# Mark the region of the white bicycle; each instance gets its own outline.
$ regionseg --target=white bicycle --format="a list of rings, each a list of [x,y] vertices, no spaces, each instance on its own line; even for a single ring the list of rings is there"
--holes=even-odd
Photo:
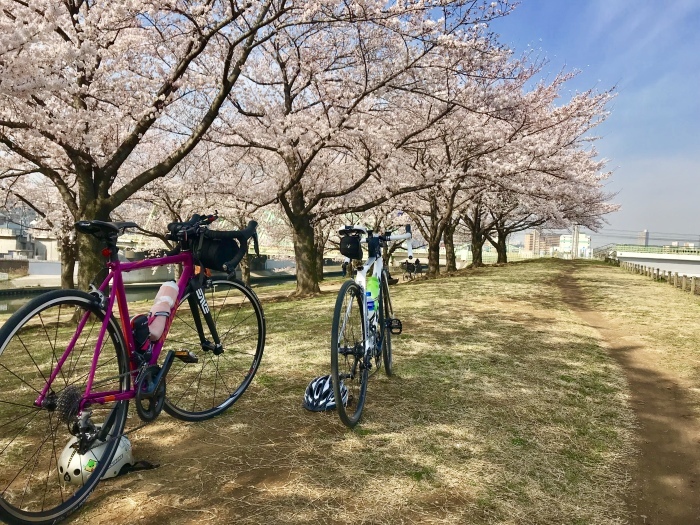
[[[331,373],[334,395],[340,420],[351,429],[359,422],[364,406],[369,376],[383,366],[387,375],[392,374],[392,359],[391,336],[402,334],[402,322],[394,316],[389,290],[389,275],[384,266],[381,251],[387,242],[411,240],[411,228],[407,224],[405,233],[398,235],[377,235],[363,227],[347,226],[339,231],[341,239],[340,248],[341,253],[353,260],[363,260],[362,243],[367,243],[369,257],[362,266],[356,268],[355,278],[343,283],[337,298],[334,312],[331,339]],[[409,241],[407,248],[408,256],[412,260],[412,249]],[[373,272],[367,277],[371,268]]]

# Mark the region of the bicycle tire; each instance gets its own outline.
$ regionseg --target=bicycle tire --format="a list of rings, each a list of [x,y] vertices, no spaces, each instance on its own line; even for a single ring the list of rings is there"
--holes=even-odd
[[[382,356],[385,372],[387,376],[391,376],[393,372],[391,331],[390,329],[391,321],[394,317],[393,310],[389,293],[388,276],[387,271],[383,269],[381,277],[381,286],[380,315],[382,346]]]
[[[334,312],[331,336],[331,373],[334,396],[339,417],[344,424],[350,428],[355,427],[360,420],[365,403],[369,368],[364,349],[366,336],[364,322],[363,299],[363,292],[359,285],[353,280],[348,280],[342,285],[337,298]],[[348,397],[346,404],[342,402],[341,387],[341,380],[347,389]]]
[[[164,410],[173,417],[186,421],[201,421],[214,417],[231,407],[249,386],[259,366],[263,354],[265,341],[265,320],[262,308],[255,293],[241,282],[227,279],[216,279],[207,284],[203,290],[225,351],[219,355],[203,348],[194,321],[187,294],[183,298],[176,312],[166,339],[163,355],[169,350],[187,350],[197,355],[199,363],[188,363],[175,359],[166,379],[166,394]],[[203,328],[207,337],[211,339],[202,316]]]
[[[91,473],[60,472],[58,465],[60,454],[73,436],[65,422],[75,420],[64,407],[70,406],[77,410],[79,397],[91,367],[102,322],[106,314],[92,295],[76,290],[57,290],[39,296],[15,312],[0,330],[0,464],[0,519],[11,524],[45,524],[56,523],[78,509],[92,492],[111,463],[125,425],[129,400],[91,405],[93,415],[90,419],[95,425],[102,425],[111,420],[103,455],[99,458],[93,453],[96,465]],[[109,318],[107,335],[103,339],[96,365],[93,390],[116,392],[129,392],[130,377],[128,352],[120,327],[114,317]],[[50,388],[48,399],[54,400],[41,407],[35,406],[34,402],[55,369],[57,374]],[[58,369],[58,362],[69,342],[77,334],[72,351]],[[69,483],[72,475],[80,484],[76,486]],[[83,317],[86,323],[80,331],[79,321]]]

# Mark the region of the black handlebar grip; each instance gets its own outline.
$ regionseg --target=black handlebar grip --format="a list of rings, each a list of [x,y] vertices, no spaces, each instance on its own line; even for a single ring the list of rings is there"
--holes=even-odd
[[[227,232],[207,231],[207,234],[213,238],[227,239],[235,239],[239,240],[240,248],[239,252],[235,255],[233,259],[225,263],[223,267],[226,272],[232,273],[247,252],[248,245],[247,241],[252,237],[254,242],[254,247],[257,255],[259,255],[259,251],[258,240],[256,230],[258,223],[251,220],[244,230]]]
[[[258,224],[256,221],[250,221],[245,229],[238,231],[230,231],[208,230],[205,231],[205,236],[212,239],[236,239],[244,243],[254,235]]]
[[[244,242],[240,249],[233,259],[223,264],[222,266],[224,270],[229,273],[233,273],[233,272],[244,256],[247,252],[247,246]]]

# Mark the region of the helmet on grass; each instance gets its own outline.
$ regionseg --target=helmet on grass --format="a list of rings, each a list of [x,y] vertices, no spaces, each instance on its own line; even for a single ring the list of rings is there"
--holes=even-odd
[[[315,377],[308,386],[305,393],[303,406],[308,410],[317,412],[322,411],[332,410],[336,409],[336,404],[333,391],[332,379],[330,375]],[[348,390],[341,380],[340,384],[341,400],[344,406],[348,400]]]
[[[77,446],[78,438],[72,437],[62,451],[58,461],[59,474],[64,481],[77,485],[83,484],[96,468],[105,451],[107,443],[103,441],[96,441],[93,447],[84,454],[79,454]],[[131,443],[126,436],[121,436],[118,446],[111,463],[101,479],[115,478],[126,464],[134,465]]]

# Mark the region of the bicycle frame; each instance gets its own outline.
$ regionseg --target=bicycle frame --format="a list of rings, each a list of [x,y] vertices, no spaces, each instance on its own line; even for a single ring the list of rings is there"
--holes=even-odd
[[[381,286],[382,274],[384,267],[383,258],[381,254],[381,244],[379,244],[376,251],[377,255],[370,255],[361,268],[356,270],[355,282],[359,285],[362,291],[362,305],[364,317],[364,329],[367,336],[365,339],[365,356],[370,355],[376,342],[375,337],[382,332],[379,323],[379,315],[375,314],[374,320],[374,334],[370,338],[371,328],[369,320],[366,292],[367,282],[367,274],[371,266],[374,269],[372,275],[378,279],[380,283],[379,292],[375,305],[375,312],[381,307],[379,303],[383,300],[383,287]],[[407,226],[407,233],[398,235],[374,235],[370,230],[366,241],[369,245],[370,238],[379,239],[384,242],[408,240],[412,239],[409,227]],[[412,248],[409,242],[407,252],[412,258]]]
[[[121,329],[124,340],[126,342],[130,373],[135,374],[137,370],[131,357],[135,349],[134,337],[131,329],[128,305],[122,275],[131,271],[174,264],[182,264],[183,270],[178,281],[178,296],[171,310],[171,314],[167,320],[165,329],[160,339],[154,344],[148,365],[153,365],[157,363],[173,319],[174,313],[181,301],[194,274],[194,265],[192,252],[186,251],[179,254],[133,262],[123,263],[117,259],[109,261],[106,266],[109,270],[108,275],[97,289],[104,295],[111,282],[106,308],[104,307],[105,316],[98,336],[87,382],[86,391],[80,405],[81,410],[88,404],[102,404],[135,398],[136,392],[134,386],[127,392],[114,391],[100,392],[92,392],[92,386],[102,345],[110,323],[115,303],[116,302],[121,322]],[[79,322],[76,332],[63,353],[36,401],[35,405],[41,407],[49,392],[50,388],[80,336],[90,314],[86,312]]]
[[[361,269],[356,270],[355,282],[359,285],[362,291],[362,303],[365,334],[369,335],[365,339],[365,355],[372,351],[375,341],[374,336],[380,333],[381,329],[378,325],[379,318],[376,314],[379,307],[379,301],[383,300],[382,293],[382,287],[380,286],[379,294],[375,303],[375,314],[374,318],[375,322],[375,332],[373,337],[369,337],[371,330],[367,301],[366,292],[367,274],[370,267],[373,267],[372,275],[381,281],[381,277],[383,268],[383,259],[381,255],[377,257],[369,257],[363,265]]]

